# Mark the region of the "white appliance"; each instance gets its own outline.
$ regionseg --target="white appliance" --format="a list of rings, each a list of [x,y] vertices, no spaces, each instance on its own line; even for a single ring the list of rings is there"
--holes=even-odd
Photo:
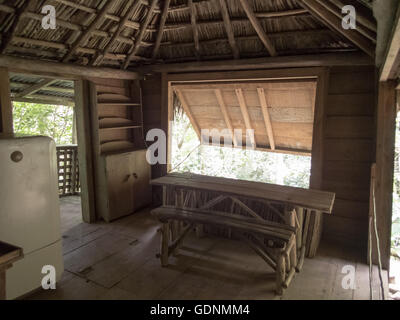
[[[11,269],[7,270],[6,277],[6,289],[7,299],[13,299],[26,294],[40,287],[43,278],[42,269],[44,265],[53,265],[56,270],[56,281],[60,279],[64,269],[63,263],[59,205],[56,149],[54,141],[47,137],[23,137],[25,138],[0,139],[0,240],[23,248],[24,258],[16,262]]]

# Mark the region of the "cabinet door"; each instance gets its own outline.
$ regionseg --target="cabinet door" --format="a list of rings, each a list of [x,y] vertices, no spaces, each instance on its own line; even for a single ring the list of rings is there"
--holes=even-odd
[[[132,174],[132,170],[135,166],[135,157],[134,153],[123,154],[108,156],[106,157],[107,183],[109,202],[109,217],[108,221],[130,214],[134,211],[133,186],[135,178]]]
[[[146,159],[146,150],[135,151],[135,167],[133,172],[134,180],[133,188],[134,200],[134,210],[147,206],[151,203],[151,193],[152,191],[150,183],[151,173],[151,168],[149,164]]]

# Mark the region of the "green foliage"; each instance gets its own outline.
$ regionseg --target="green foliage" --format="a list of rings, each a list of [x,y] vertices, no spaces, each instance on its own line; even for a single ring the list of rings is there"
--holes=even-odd
[[[172,144],[172,165],[173,171],[184,172],[190,172],[199,174],[270,183],[307,188],[309,187],[309,183],[311,164],[311,157],[289,155],[287,154],[271,153],[253,150],[245,150],[212,146],[200,145],[198,138],[186,115],[178,111],[175,115]]]
[[[57,144],[71,144],[72,140],[73,112],[73,108],[69,106],[61,106],[14,102],[13,114],[14,122],[14,131],[17,136],[27,136],[38,135],[49,136],[53,138]]]

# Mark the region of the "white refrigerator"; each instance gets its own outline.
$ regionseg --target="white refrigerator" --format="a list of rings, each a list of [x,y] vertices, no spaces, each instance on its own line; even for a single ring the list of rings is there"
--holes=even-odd
[[[63,264],[59,206],[56,149],[54,141],[47,137],[25,137],[23,138],[0,139],[0,240],[23,248],[24,258],[16,262],[11,269],[7,270],[6,277],[6,289],[7,299],[13,299],[24,295],[40,287],[43,277],[47,274],[42,274],[42,268],[47,265],[54,266],[56,273],[56,281],[60,279],[64,269]]]

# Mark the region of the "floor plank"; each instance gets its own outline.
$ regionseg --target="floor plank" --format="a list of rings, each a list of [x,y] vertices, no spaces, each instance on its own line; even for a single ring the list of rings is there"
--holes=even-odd
[[[370,294],[369,277],[369,267],[363,262],[362,253],[336,246],[331,243],[322,243],[317,256],[311,260],[306,258],[302,272],[296,275],[291,284],[281,297],[275,295],[275,275],[270,267],[242,242],[208,236],[198,239],[194,233],[188,235],[178,255],[171,257],[169,267],[162,268],[156,255],[159,251],[160,235],[157,231],[161,225],[150,215],[149,208],[109,224],[102,222],[88,225],[82,222],[79,197],[67,197],[60,200],[64,248],[65,272],[56,290],[41,290],[30,295],[28,299],[191,299],[207,300],[218,299],[250,299],[265,300],[280,299],[321,300],[354,299],[358,300],[369,299]],[[352,266],[355,271],[355,289],[343,289],[344,267]],[[375,266],[372,281],[374,299],[381,299],[377,269]],[[388,277],[384,271],[383,278]]]

